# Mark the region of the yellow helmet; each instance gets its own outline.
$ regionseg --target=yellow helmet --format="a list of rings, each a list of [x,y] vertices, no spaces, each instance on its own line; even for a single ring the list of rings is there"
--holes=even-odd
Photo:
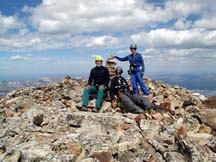
[[[95,61],[103,61],[103,60],[102,56],[98,55],[97,55],[95,59]]]

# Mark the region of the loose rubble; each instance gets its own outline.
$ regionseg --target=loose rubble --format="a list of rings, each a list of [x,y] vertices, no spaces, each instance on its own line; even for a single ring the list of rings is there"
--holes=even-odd
[[[211,162],[216,160],[216,139],[215,135],[216,115],[216,107],[210,108],[203,105],[203,95],[195,95],[190,91],[184,88],[177,86],[171,86],[162,82],[145,78],[145,82],[149,88],[150,92],[150,100],[161,107],[159,111],[149,110],[142,114],[121,113],[116,109],[111,108],[110,102],[104,101],[102,108],[99,113],[87,112],[83,112],[78,109],[81,105],[83,89],[86,81],[78,82],[68,77],[61,82],[49,84],[42,87],[30,88],[24,88],[11,92],[5,97],[0,100],[0,161],[9,162],[27,162],[31,161],[50,162],[117,162],[126,162],[130,161],[137,162],[196,162]],[[95,105],[95,99],[90,101],[90,105]]]

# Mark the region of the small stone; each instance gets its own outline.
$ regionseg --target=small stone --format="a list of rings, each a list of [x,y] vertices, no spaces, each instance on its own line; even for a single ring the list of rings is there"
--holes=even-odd
[[[93,157],[100,161],[101,162],[110,162],[110,161],[112,157],[112,153],[108,151],[102,151],[98,152],[94,152],[92,155],[92,157]]]
[[[166,161],[171,162],[186,162],[186,161],[183,155],[177,152],[165,152],[164,155],[164,159],[165,157]]]
[[[163,117],[161,113],[157,113],[152,115],[153,119],[160,121],[163,120],[164,117]]]
[[[6,151],[6,146],[1,144],[0,145],[0,154],[7,152]]]
[[[178,137],[184,137],[186,135],[187,131],[185,126],[183,125],[177,130],[176,135]]]
[[[213,129],[205,125],[201,125],[199,129],[199,133],[205,133],[210,134],[212,130]]]
[[[83,159],[78,162],[94,162],[94,159],[92,158],[85,158],[87,159]]]
[[[43,122],[44,115],[42,114],[38,114],[34,116],[33,117],[33,124],[38,125],[36,126],[41,126],[41,125]]]

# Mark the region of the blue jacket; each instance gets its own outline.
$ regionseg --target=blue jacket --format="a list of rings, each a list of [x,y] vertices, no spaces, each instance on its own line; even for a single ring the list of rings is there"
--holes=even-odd
[[[140,70],[140,66],[141,67],[141,71],[145,72],[143,71],[145,71],[144,60],[141,54],[140,53],[136,53],[135,57],[134,58],[132,54],[131,54],[125,57],[121,58],[117,56],[114,57],[120,61],[125,61],[129,60],[129,62],[131,66],[135,65],[136,66],[136,70]]]

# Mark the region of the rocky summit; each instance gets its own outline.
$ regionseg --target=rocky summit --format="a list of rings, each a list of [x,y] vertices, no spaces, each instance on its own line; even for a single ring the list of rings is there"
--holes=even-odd
[[[31,88],[24,88],[10,92],[6,97],[0,99],[0,161],[3,162],[211,162],[216,160],[216,139],[215,135],[216,123],[216,106],[212,104],[215,101],[208,101],[206,97],[178,86],[171,86],[159,81],[155,81],[150,79],[144,79],[150,91],[150,100],[161,107],[158,111],[149,110],[142,114],[122,113],[119,108],[112,109],[109,101],[105,101],[99,113],[89,112],[80,111],[78,108],[82,105],[82,95],[84,86],[87,81],[78,82],[68,77],[61,82],[53,83],[43,86]],[[90,106],[94,106],[96,100],[93,98],[90,103]]]

